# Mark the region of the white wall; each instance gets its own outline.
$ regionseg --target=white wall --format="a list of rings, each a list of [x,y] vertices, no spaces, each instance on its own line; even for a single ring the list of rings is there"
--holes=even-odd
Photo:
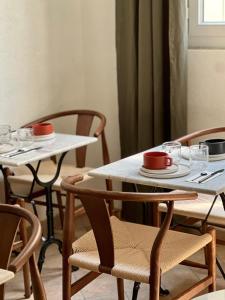
[[[12,1],[2,0],[0,3],[0,123],[10,123],[13,127],[18,126],[40,114],[51,111],[52,102],[51,87],[51,79],[49,76],[49,48],[46,11],[47,7],[44,1]]]
[[[105,114],[108,120],[107,133],[112,158],[116,159],[119,155],[119,141],[116,74],[115,37],[115,17],[114,0],[70,0],[66,1],[56,0],[38,0],[34,1],[24,0],[1,0],[0,5],[0,123],[9,123],[15,127],[42,115],[61,110],[76,108],[83,108],[99,110]]]
[[[120,155],[116,75],[115,30],[115,5],[114,0],[69,0],[65,1],[57,0],[37,0],[33,1],[27,0],[0,0],[0,123],[9,123],[15,128],[33,119],[43,115],[61,110],[81,108],[99,110],[107,116],[107,127],[106,132],[112,161],[118,159]],[[99,153],[92,153],[94,161]]]
[[[189,49],[188,54],[188,128],[189,132],[210,127],[225,126],[225,50]]]

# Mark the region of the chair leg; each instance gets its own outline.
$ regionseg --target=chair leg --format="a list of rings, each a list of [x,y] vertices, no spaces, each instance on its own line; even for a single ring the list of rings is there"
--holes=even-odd
[[[63,295],[62,300],[70,300],[71,298],[71,267],[68,262],[68,257],[66,260],[63,256],[63,274],[62,278],[63,286]]]
[[[4,295],[5,289],[4,288],[4,284],[0,285],[0,300],[4,300]]]
[[[46,294],[44,288],[40,275],[35,258],[35,254],[33,254],[30,258],[29,260],[31,276],[32,283],[32,287],[34,300],[47,300]]]
[[[31,287],[30,271],[29,267],[29,263],[26,263],[23,268],[23,274],[24,282],[25,298],[30,298],[31,294],[32,294]]]
[[[151,276],[150,287],[149,300],[159,300],[160,294],[161,275],[159,269],[157,269],[156,271],[155,269],[155,273],[154,271]]]
[[[58,207],[59,211],[59,214],[61,225],[62,230],[63,228],[64,213],[63,211],[62,198],[61,193],[57,191],[56,194]]]
[[[31,295],[31,291],[30,282],[31,284],[30,274],[29,263],[27,262],[23,267],[24,288],[25,290],[25,298],[29,298]],[[20,237],[23,243],[23,248],[27,243],[27,234],[25,226],[25,223],[23,219],[22,218],[20,225]],[[23,208],[25,208],[25,204],[24,200],[18,198],[16,202]]]
[[[209,259],[208,247],[204,247],[204,252],[206,266],[207,265],[209,264],[208,257]],[[202,221],[201,224],[201,228],[202,234],[206,233],[207,231],[207,227],[208,227],[206,223]]]
[[[133,290],[132,299],[132,300],[136,300],[138,295],[138,292],[140,288],[140,282],[134,282]]]
[[[124,280],[120,278],[117,278],[117,284],[118,296],[118,300],[122,300],[126,299],[124,297]]]
[[[211,243],[207,245],[208,259],[209,264],[208,265],[208,275],[211,276],[212,276],[213,281],[211,285],[208,287],[208,291],[210,292],[214,292],[216,289],[216,233],[215,229],[211,229],[207,232],[211,234],[212,238],[212,239]]]

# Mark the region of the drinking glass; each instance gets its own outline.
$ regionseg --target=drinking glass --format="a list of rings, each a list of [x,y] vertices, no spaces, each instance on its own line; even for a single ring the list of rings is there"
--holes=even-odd
[[[33,141],[33,129],[31,128],[20,128],[18,129],[17,130],[17,135],[18,147],[20,148],[24,147],[28,147],[32,145]]]
[[[194,145],[190,146],[190,165],[192,170],[197,171],[204,171],[207,167],[208,166],[209,152],[208,146],[204,144],[197,144],[199,145]]]
[[[174,141],[170,141],[162,144],[162,150],[170,155],[171,158],[172,156],[173,162],[174,164],[178,164],[180,163],[181,155],[181,143],[179,142]]]
[[[9,143],[11,138],[11,129],[10,125],[0,125],[0,144],[2,144]]]

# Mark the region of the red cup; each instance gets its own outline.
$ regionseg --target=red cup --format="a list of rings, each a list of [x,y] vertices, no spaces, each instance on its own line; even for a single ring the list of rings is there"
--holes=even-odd
[[[172,158],[165,152],[145,152],[144,155],[143,159],[144,161],[144,168],[149,169],[164,169],[172,165]]]
[[[47,135],[53,133],[54,131],[53,125],[50,123],[36,123],[38,124],[33,124],[32,126],[33,130],[33,134],[37,136],[43,135]]]

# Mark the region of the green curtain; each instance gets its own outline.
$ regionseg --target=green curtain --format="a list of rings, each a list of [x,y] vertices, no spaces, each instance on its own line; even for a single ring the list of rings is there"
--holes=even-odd
[[[187,8],[186,0],[169,0],[169,42],[170,64],[170,93],[171,129],[171,138],[173,139],[181,136],[187,133],[187,60],[188,38]]]
[[[122,157],[148,149],[163,142],[182,135],[186,133],[187,122],[186,109],[186,57],[187,53],[186,48],[187,33],[186,18],[186,0],[116,0],[116,39],[117,61],[118,91],[119,115],[121,150]],[[140,214],[135,206],[134,210],[136,214]],[[129,213],[132,213],[132,209],[128,208]],[[132,206],[136,204],[128,204]]]
[[[169,139],[174,138],[186,133],[187,122],[186,109],[186,85],[187,37],[186,4],[186,0],[132,0],[126,1],[116,0],[116,37],[117,59],[118,89],[119,115],[121,142],[121,151],[123,157],[151,147]]]

